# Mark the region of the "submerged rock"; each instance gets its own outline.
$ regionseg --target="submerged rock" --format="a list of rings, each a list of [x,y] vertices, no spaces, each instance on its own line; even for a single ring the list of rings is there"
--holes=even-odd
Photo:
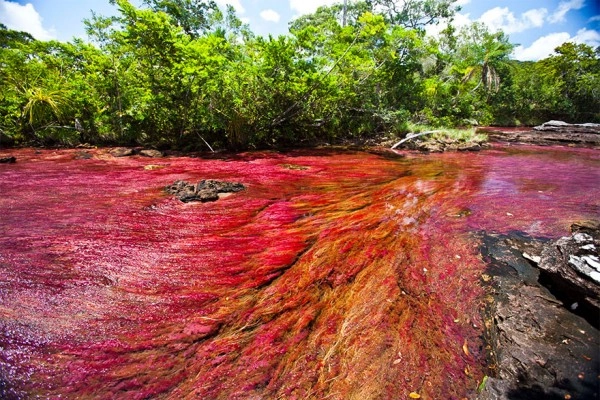
[[[215,201],[219,199],[221,194],[238,192],[244,190],[245,186],[240,183],[212,180],[203,180],[194,185],[184,181],[177,181],[165,188],[166,192],[174,195],[183,202],[188,202],[197,201],[204,202]]]
[[[94,156],[90,153],[86,151],[79,151],[75,154],[74,159],[92,159],[93,157]]]
[[[0,163],[16,163],[16,157],[12,156],[8,156],[10,157],[4,157],[0,158]]]

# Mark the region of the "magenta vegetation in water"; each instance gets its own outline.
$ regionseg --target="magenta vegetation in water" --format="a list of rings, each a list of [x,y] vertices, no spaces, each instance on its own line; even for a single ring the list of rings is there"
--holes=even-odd
[[[161,159],[158,166],[141,157],[115,158],[103,150],[90,151],[91,159],[75,159],[76,151],[15,151],[19,163],[0,167],[0,393],[6,397],[133,399],[157,398],[337,398],[404,398],[411,394],[433,399],[466,397],[473,393],[485,373],[481,313],[485,297],[480,281],[485,266],[469,231],[483,229],[502,231],[517,229],[535,235],[558,236],[573,219],[598,215],[599,199],[595,185],[600,179],[598,154],[581,149],[514,150],[501,148],[476,154],[447,154],[390,160],[372,154],[311,152],[245,154],[224,159],[173,157]],[[200,182],[208,177],[217,181],[241,182],[246,188],[216,202],[185,203],[163,190],[177,181]]]

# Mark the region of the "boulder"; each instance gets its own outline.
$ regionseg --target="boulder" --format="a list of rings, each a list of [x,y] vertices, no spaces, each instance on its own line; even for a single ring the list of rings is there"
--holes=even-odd
[[[115,157],[121,157],[130,156],[134,154],[134,150],[130,148],[120,147],[113,149],[110,152],[111,155]]]
[[[240,183],[238,183],[214,180],[203,180],[194,185],[184,181],[177,181],[165,188],[167,193],[175,195],[180,201],[185,202],[199,201],[202,202],[216,201],[220,198],[220,194],[238,192],[244,190],[245,186]]]
[[[160,158],[163,157],[163,153],[157,150],[151,149],[144,149],[139,151],[139,154],[146,157],[156,158]]]

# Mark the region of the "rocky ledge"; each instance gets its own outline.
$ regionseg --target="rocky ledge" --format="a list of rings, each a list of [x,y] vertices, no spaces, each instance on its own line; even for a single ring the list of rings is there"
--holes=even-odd
[[[543,132],[555,132],[571,134],[600,134],[600,124],[591,123],[577,124],[571,124],[561,121],[552,120],[542,124],[533,128],[533,130]]]
[[[582,224],[575,224],[571,227],[574,233],[570,236],[561,238],[543,249],[540,258],[533,260],[542,271],[545,280],[549,282],[560,292],[565,294],[574,301],[569,306],[573,309],[581,308],[594,315],[600,317],[600,222],[587,222]]]
[[[203,180],[196,184],[192,184],[181,180],[175,182],[165,188],[166,192],[175,196],[181,201],[186,203],[195,201],[204,202],[215,201],[224,195],[244,190],[246,187],[241,183],[212,180]]]
[[[439,139],[437,140],[417,140],[413,142],[406,142],[404,147],[411,150],[415,150],[428,153],[437,153],[449,151],[479,151],[489,147],[488,143],[478,142],[459,142],[448,140]]]
[[[517,128],[487,127],[479,128],[478,131],[487,134],[491,140],[505,142],[509,142],[524,143],[542,145],[554,145],[559,144],[583,147],[600,147],[600,124],[587,123],[583,124],[571,124],[561,121],[549,121],[541,125],[531,128]]]
[[[491,266],[483,279],[491,284],[486,315],[486,332],[489,372],[478,399],[597,399],[600,394],[600,314],[597,307],[600,285],[597,280],[600,231],[598,221],[572,225],[572,235],[553,241],[532,238],[516,232],[507,235],[485,234],[480,238],[483,244],[482,253]]]

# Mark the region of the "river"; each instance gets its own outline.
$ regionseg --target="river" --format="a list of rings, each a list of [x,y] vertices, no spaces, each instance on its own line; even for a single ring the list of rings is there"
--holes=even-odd
[[[284,153],[256,152],[208,157],[174,156],[157,159],[139,157],[114,158],[105,150],[13,150],[17,164],[0,164],[0,398],[135,399],[158,398],[247,399],[388,399],[419,395],[424,399],[461,399],[472,395],[486,372],[482,311],[486,301],[485,270],[475,233],[520,231],[532,236],[554,238],[568,233],[569,225],[576,220],[600,217],[600,153],[591,149],[501,145],[476,153],[417,154],[400,152],[392,154],[327,150],[301,150]],[[164,192],[164,187],[179,179],[197,183],[204,178],[244,183],[246,190],[210,203],[183,203]]]

